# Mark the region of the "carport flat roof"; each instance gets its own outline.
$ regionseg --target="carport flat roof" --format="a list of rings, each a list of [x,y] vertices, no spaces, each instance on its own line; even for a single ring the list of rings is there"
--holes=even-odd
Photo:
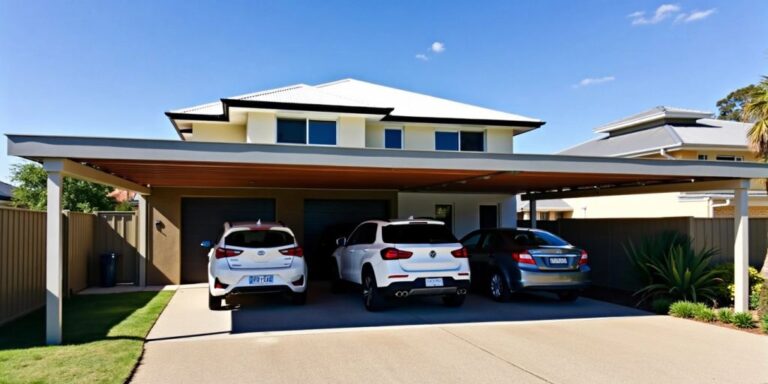
[[[8,154],[38,161],[49,159],[69,159],[135,183],[153,187],[259,187],[282,188],[381,189],[409,191],[509,193],[530,193],[587,191],[738,179],[768,178],[768,165],[755,163],[637,159],[548,155],[453,152],[233,143],[191,142],[169,140],[21,135],[8,135]]]

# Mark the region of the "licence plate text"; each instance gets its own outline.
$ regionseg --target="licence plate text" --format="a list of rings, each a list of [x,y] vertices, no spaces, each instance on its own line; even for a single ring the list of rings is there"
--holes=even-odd
[[[426,278],[425,281],[425,287],[441,287],[444,285],[443,280],[442,278]]]
[[[556,264],[560,265],[564,264],[568,264],[567,258],[561,257],[550,257],[549,260],[550,264]]]
[[[264,285],[273,283],[274,279],[273,280],[273,275],[257,275],[255,276],[249,276],[248,279],[249,285]]]

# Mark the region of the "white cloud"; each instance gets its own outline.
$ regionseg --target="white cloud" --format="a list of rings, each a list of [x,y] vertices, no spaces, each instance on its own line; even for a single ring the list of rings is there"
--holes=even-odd
[[[656,24],[661,22],[673,15],[681,11],[681,6],[674,4],[663,4],[657,8],[651,17],[646,17],[644,11],[637,11],[627,16],[632,19],[631,24],[634,25],[641,25]]]
[[[714,8],[702,11],[694,11],[692,12],[688,15],[682,21],[686,23],[697,21],[705,19],[714,13],[717,10]]]
[[[584,78],[572,87],[576,88],[585,87],[587,86],[596,85],[613,81],[616,79],[615,76],[603,76],[605,77],[589,78]]]
[[[430,48],[431,51],[435,53],[440,53],[444,51],[445,50],[445,46],[444,43],[437,41],[435,42],[433,42]]]
[[[416,53],[415,58],[422,61],[428,61],[429,59],[429,57],[427,55],[423,54],[417,54]]]

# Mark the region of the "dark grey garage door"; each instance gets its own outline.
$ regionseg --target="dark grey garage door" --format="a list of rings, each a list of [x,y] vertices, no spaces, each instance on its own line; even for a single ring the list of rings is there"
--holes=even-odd
[[[275,201],[271,199],[231,198],[182,198],[182,230],[181,239],[182,243],[181,268],[181,277],[182,283],[195,283],[207,281],[207,251],[199,246],[203,240],[217,241],[225,221],[275,221]]]
[[[370,219],[389,219],[389,202],[385,200],[305,200],[304,207],[304,245],[306,258],[309,266],[311,279],[325,279],[329,278],[330,262],[330,256],[336,247],[335,239],[342,236],[346,236],[362,221]]]

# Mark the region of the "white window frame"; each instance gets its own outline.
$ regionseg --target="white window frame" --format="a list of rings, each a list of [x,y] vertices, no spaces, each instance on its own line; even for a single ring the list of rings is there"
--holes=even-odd
[[[401,127],[384,127],[382,131],[382,147],[386,149],[401,150],[405,148],[405,130]],[[388,130],[399,131],[401,132],[400,136],[401,138],[400,147],[398,148],[387,148],[386,143],[386,131]]]

